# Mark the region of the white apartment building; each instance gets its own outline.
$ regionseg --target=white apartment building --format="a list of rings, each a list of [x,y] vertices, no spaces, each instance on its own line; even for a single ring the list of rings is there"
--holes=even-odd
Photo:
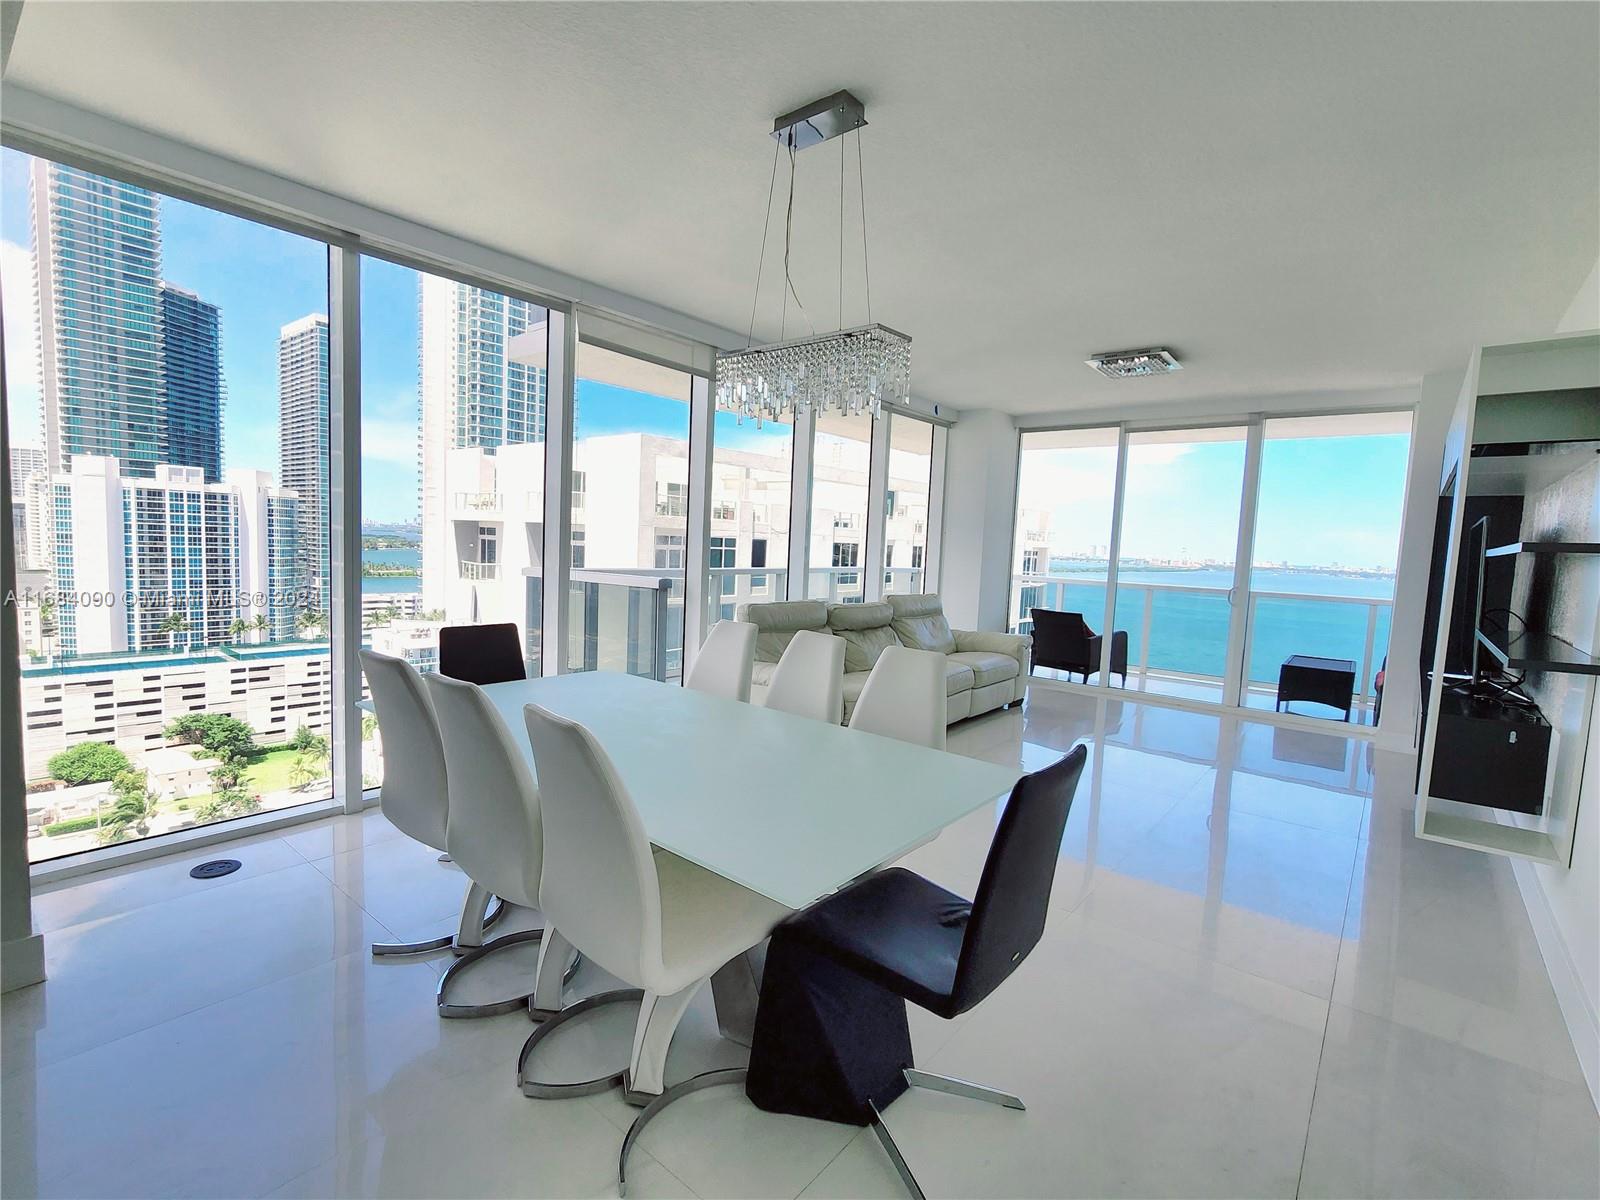
[[[39,623],[32,626],[36,638],[22,648],[35,656],[53,652],[66,657],[218,645],[230,641],[234,621],[267,617],[266,638],[278,641],[292,636],[297,499],[293,492],[275,486],[267,472],[232,470],[224,483],[207,484],[202,467],[155,465],[153,478],[126,477],[115,457],[75,454],[70,469],[49,479],[50,504],[30,511],[29,542],[50,548],[51,585],[56,593],[54,645],[44,645]]]

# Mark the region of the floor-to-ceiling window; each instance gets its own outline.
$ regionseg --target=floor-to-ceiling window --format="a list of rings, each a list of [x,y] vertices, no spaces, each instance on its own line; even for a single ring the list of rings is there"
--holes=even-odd
[[[884,594],[925,592],[925,566],[929,536],[929,521],[935,425],[897,412],[887,416],[890,443],[885,502]]]
[[[361,613],[364,644],[428,672],[437,668],[440,626],[505,622],[517,626],[529,672],[541,672],[545,436],[548,407],[548,311],[531,301],[367,256],[361,260],[361,372],[362,480]],[[363,721],[363,778],[370,786],[382,780],[381,735],[371,717]]]
[[[1411,415],[1404,413],[1266,417],[1215,428],[1026,431],[1021,436],[1011,626],[1026,630],[1033,608],[1080,612],[1098,629],[1108,574],[1116,578],[1112,635],[1126,637],[1127,686],[1159,695],[1332,717],[1367,720],[1374,709],[1387,646],[1408,459]],[[1121,475],[1116,464],[1119,437],[1126,450]],[[1349,693],[1328,701],[1348,681]]]
[[[1130,682],[1146,690],[1167,691],[1202,699],[1220,699],[1228,664],[1231,606],[1245,469],[1247,431],[1243,426],[1147,431],[1129,433],[1114,626],[1129,633]]]
[[[574,475],[573,537],[582,539],[583,567],[574,566],[567,595],[567,669],[573,671],[604,669],[660,678],[678,678],[682,668],[684,617],[684,576],[689,546],[689,446],[691,375],[601,346],[579,343],[571,462]],[[582,507],[577,506],[576,480],[583,480]]]
[[[876,423],[870,414],[842,415],[827,413],[817,415],[812,457],[812,488],[806,597],[844,603],[859,602],[863,599],[871,446]]]
[[[786,596],[794,433],[793,425],[779,421],[763,420],[719,410],[714,418],[710,492],[710,539],[707,558],[707,628],[716,620],[734,617],[738,603],[782,601]]]
[[[1090,628],[1099,632],[1104,620],[1117,465],[1117,428],[1026,432],[1021,435],[1009,626],[1015,632],[1031,632],[1033,608],[1080,613]],[[1041,668],[1041,673],[1056,674],[1055,668]]]
[[[19,602],[5,618],[19,621],[29,858],[39,860],[324,799],[331,795],[329,493],[329,274],[327,245],[110,178],[6,149],[0,155],[7,391]]]
[[[1283,664],[1293,656],[1323,659],[1355,670],[1352,719],[1368,721],[1377,696],[1375,681],[1387,654],[1410,442],[1410,412],[1267,419],[1263,425],[1260,480],[1250,586],[1244,703],[1250,707],[1275,708]],[[1284,709],[1301,714],[1342,719],[1345,713],[1329,703],[1300,698],[1293,686]]]

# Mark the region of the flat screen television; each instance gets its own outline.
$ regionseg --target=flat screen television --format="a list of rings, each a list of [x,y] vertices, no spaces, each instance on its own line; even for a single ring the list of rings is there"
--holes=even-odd
[[[1459,599],[1455,613],[1458,635],[1462,643],[1470,648],[1468,659],[1472,681],[1477,682],[1481,677],[1484,666],[1483,657],[1484,651],[1478,640],[1478,631],[1482,629],[1485,600],[1485,568],[1488,545],[1489,523],[1488,517],[1482,517],[1471,526],[1465,540],[1463,570],[1464,593]]]

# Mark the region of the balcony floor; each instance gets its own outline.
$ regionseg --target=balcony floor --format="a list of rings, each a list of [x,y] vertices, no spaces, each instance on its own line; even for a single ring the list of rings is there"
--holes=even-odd
[[[919,1065],[1014,1090],[1029,1102],[1024,1114],[918,1091],[894,1102],[887,1119],[924,1187],[934,1196],[1594,1196],[1600,1183],[1600,1129],[1507,861],[1412,837],[1411,759],[1343,735],[1038,687],[1025,706],[952,729],[951,751],[1036,768],[1085,739],[1093,752],[1068,823],[1045,936],[1027,963],[988,1001],[952,1023],[912,1011]],[[446,932],[463,892],[462,876],[371,811],[226,846],[245,868],[219,881],[194,882],[186,869],[218,848],[43,888],[36,904],[51,980],[3,999],[5,1196],[597,1196],[611,1194],[623,1130],[634,1114],[615,1094],[565,1101],[528,1101],[513,1087],[513,1061],[530,1027],[524,1015],[441,1023],[432,996],[444,959],[373,962],[367,943]],[[653,1123],[632,1155],[635,1196],[903,1196],[870,1131],[759,1112],[735,1089],[713,1089],[683,1101]],[[981,810],[905,860],[956,891],[974,888],[997,814]],[[738,1062],[743,1052],[717,1038],[708,994],[700,995],[678,1036],[669,1076]],[[580,995],[609,986],[604,974],[586,965],[573,984]],[[628,1012],[592,1032],[625,1039]]]

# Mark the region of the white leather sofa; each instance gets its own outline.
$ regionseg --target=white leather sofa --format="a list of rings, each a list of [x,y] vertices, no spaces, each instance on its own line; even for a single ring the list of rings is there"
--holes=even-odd
[[[795,633],[803,629],[829,633],[845,640],[844,718],[847,722],[878,656],[886,646],[897,644],[946,654],[947,724],[1022,701],[1030,670],[1032,638],[1028,635],[952,630],[944,616],[938,594],[892,595],[880,603],[830,605],[820,600],[740,604],[736,617],[757,625],[756,656],[752,680],[752,702],[761,703],[776,665]]]

